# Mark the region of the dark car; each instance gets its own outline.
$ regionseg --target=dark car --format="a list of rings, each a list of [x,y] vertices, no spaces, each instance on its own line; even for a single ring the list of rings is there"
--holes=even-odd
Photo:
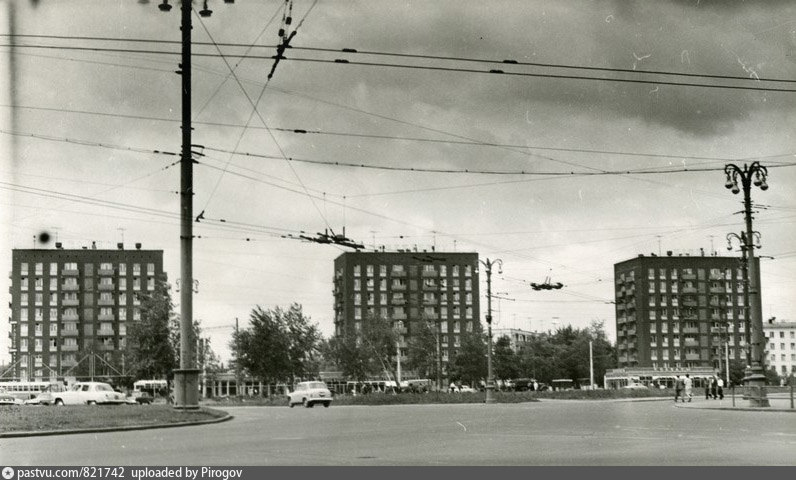
[[[127,397],[126,403],[136,405],[148,405],[153,403],[154,399],[148,392],[136,391],[131,395]]]

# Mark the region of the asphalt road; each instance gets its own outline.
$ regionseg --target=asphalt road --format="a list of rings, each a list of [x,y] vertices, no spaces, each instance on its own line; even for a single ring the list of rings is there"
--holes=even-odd
[[[0,439],[0,465],[411,465],[796,465],[796,413],[703,410],[676,408],[671,401],[620,402],[612,401],[545,401],[527,404],[390,406],[372,407],[336,406],[326,409],[243,407],[227,409],[236,419],[215,425],[128,432]]]

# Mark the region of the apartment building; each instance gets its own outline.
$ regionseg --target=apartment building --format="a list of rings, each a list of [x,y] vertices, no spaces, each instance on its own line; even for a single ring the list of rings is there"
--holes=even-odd
[[[114,360],[112,355],[124,349],[127,327],[130,323],[140,319],[140,300],[138,294],[153,291],[156,279],[163,278],[163,250],[142,250],[139,243],[134,250],[124,248],[123,244],[118,244],[116,250],[91,248],[77,249],[62,249],[59,243],[55,249],[13,249],[12,256],[9,347],[11,358],[11,370],[4,375],[3,379],[34,380],[59,379],[73,374],[74,368],[91,352],[99,356],[99,361],[92,355],[88,361],[101,372]]]
[[[668,252],[666,256],[642,256],[614,264],[617,341],[619,367],[646,367],[672,369],[707,367],[718,368],[720,362],[725,361],[725,341],[728,346],[729,358],[746,362],[748,338],[748,311],[745,307],[746,285],[742,264],[739,258],[715,256],[675,256]]]
[[[773,320],[765,323],[763,328],[767,343],[766,347],[767,359],[767,367],[773,367],[780,376],[796,375],[796,322],[781,321],[777,322]]]
[[[493,339],[493,343],[497,341],[500,337],[509,337],[510,347],[515,353],[521,352],[527,343],[537,336],[537,333],[515,328],[492,328]]]
[[[480,331],[478,253],[428,252],[407,251],[393,252],[347,252],[336,258],[334,264],[334,287],[335,333],[361,329],[364,322],[377,316],[390,319],[400,334],[399,344],[404,347],[413,333],[418,331],[420,322],[433,322],[439,333],[438,340],[443,367],[454,358],[460,346],[462,332]]]

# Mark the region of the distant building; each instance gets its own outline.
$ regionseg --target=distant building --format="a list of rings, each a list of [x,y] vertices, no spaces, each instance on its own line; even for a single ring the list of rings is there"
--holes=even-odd
[[[781,377],[796,374],[796,322],[780,321],[782,322],[765,322],[763,330],[767,341],[766,352],[768,356],[767,367],[773,367]]]
[[[748,314],[744,306],[746,286],[740,259],[733,257],[707,256],[641,256],[615,264],[615,290],[618,367],[647,367],[679,370],[700,367],[719,368],[719,361],[724,362],[724,342],[729,341],[729,358],[747,363],[746,340]]]
[[[537,335],[536,333],[520,329],[510,328],[492,328],[493,342],[504,336],[508,337],[510,341],[510,347],[515,353],[519,353],[524,348],[525,344]]]
[[[140,318],[138,292],[153,292],[156,279],[163,277],[163,250],[141,250],[138,243],[135,250],[125,249],[121,243],[116,250],[90,248],[64,250],[57,243],[55,249],[16,249],[12,250],[10,338],[11,368],[3,375],[3,379],[34,380],[60,379],[71,374],[72,369],[91,351],[101,358],[88,360],[98,374],[106,374],[102,360],[111,361],[113,354],[125,347],[127,326]]]
[[[389,319],[400,333],[399,346],[405,347],[409,338],[419,328],[420,322],[431,322],[438,331],[438,341],[443,369],[457,354],[463,332],[480,331],[478,253],[428,252],[399,251],[395,252],[347,252],[336,258],[334,264],[334,286],[335,332],[358,331],[369,318],[380,317]],[[407,360],[403,351],[402,362]]]

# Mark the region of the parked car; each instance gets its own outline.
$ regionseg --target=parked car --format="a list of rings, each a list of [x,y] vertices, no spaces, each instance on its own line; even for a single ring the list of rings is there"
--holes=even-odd
[[[646,385],[637,383],[632,383],[634,384],[628,384],[621,388],[626,389],[633,389],[644,390],[648,390],[648,388]]]
[[[469,386],[465,385],[462,385],[462,386],[458,388],[458,392],[465,393],[475,393],[478,391],[473,388]]]
[[[148,405],[153,403],[154,399],[148,392],[140,391],[135,391],[126,398],[126,403],[134,405]]]
[[[10,394],[4,392],[0,392],[0,405],[20,405],[24,403],[19,399]]]
[[[288,404],[291,408],[297,404],[302,404],[307,408],[312,408],[317,403],[322,403],[327,408],[331,405],[332,399],[332,395],[325,382],[313,381],[308,382],[301,382],[297,384],[295,390],[288,394]]]
[[[121,393],[114,391],[109,384],[101,382],[77,382],[66,391],[62,392],[53,393],[53,403],[56,405],[76,405],[85,404],[92,405],[121,404],[125,403],[125,396]]]
[[[60,384],[53,384],[49,386],[44,390],[33,398],[24,401],[25,405],[50,405],[54,404],[54,394],[62,392],[67,389],[64,385],[59,383]]]

